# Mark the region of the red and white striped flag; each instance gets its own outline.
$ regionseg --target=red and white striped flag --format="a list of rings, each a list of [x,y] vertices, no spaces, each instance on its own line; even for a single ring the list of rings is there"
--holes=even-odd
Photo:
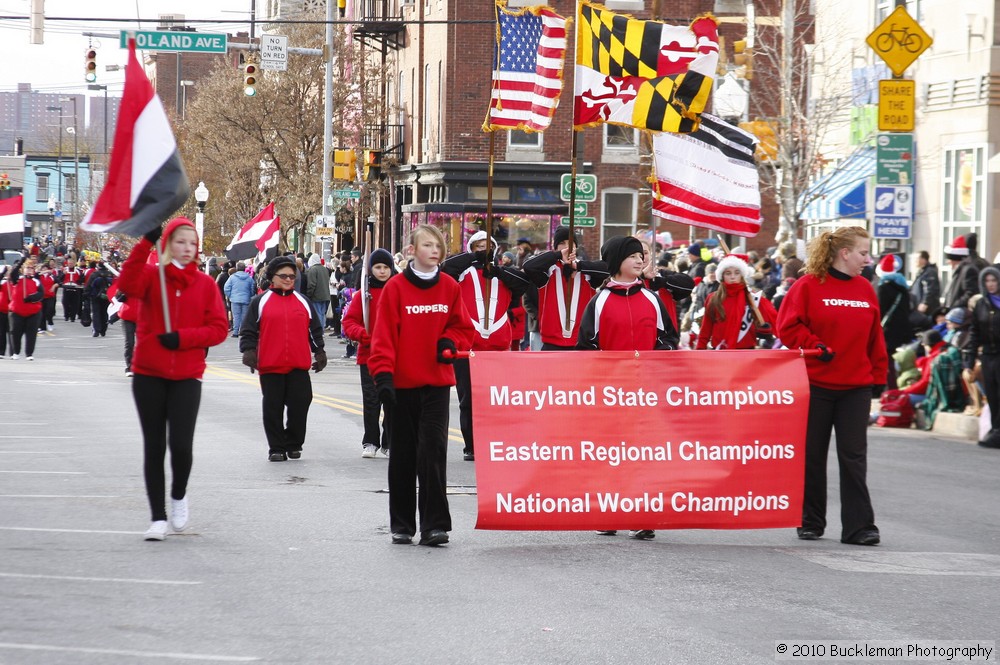
[[[233,261],[249,259],[254,257],[258,254],[257,241],[266,234],[276,218],[274,202],[271,202],[239,230],[225,250],[226,257]]]
[[[256,241],[255,246],[257,250],[256,260],[256,264],[268,261],[276,256],[280,238],[280,215],[274,218],[264,230],[260,238]]]
[[[136,57],[134,40],[130,39],[125,83],[108,171],[108,179],[96,202],[79,225],[82,230],[106,233],[111,232],[139,236],[159,226],[189,198],[190,188],[173,133],[161,102]]]
[[[509,11],[499,1],[496,6],[498,43],[494,62],[492,96],[488,116],[483,126],[484,131],[492,131],[497,129],[543,131],[549,126],[557,106],[562,88],[562,81],[567,39],[566,20],[547,7],[538,6]]]
[[[0,249],[20,250],[23,248],[25,231],[23,205],[23,196],[18,196],[7,199],[0,200]]]
[[[756,137],[716,117],[702,112],[700,128],[694,132],[683,134],[668,132],[653,133],[653,144],[656,181],[653,186],[653,215],[666,220],[746,237],[756,236],[760,229],[760,200],[758,172],[754,160]]]

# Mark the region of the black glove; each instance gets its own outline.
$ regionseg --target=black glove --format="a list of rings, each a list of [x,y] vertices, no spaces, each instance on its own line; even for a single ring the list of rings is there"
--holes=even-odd
[[[165,333],[158,335],[158,339],[162,346],[170,350],[178,350],[180,343],[179,334],[176,330],[169,333]]]
[[[155,245],[162,235],[162,226],[158,226],[142,236],[151,243]]]
[[[818,356],[817,360],[824,362],[830,362],[835,357],[835,353],[828,350],[828,348],[823,343],[815,345],[817,349],[821,350],[822,353]]]
[[[877,398],[881,397],[886,388],[886,384],[872,384],[872,397]]]
[[[256,350],[251,349],[243,352],[242,359],[242,363],[250,369],[252,373],[258,368],[258,356]]]
[[[493,263],[486,263],[482,271],[483,276],[488,279],[499,276],[500,272],[500,267]]]
[[[373,376],[379,400],[383,404],[389,406],[394,406],[396,402],[396,395],[393,380],[393,375],[388,372],[383,372]]]
[[[767,323],[755,326],[755,333],[757,337],[770,337],[774,335],[774,331],[772,326]]]
[[[437,362],[445,364],[454,364],[457,348],[452,340],[448,338],[442,338],[438,340],[437,347]],[[451,353],[451,357],[445,357],[444,351],[448,349]]]
[[[314,355],[314,362],[312,365],[312,370],[317,373],[323,370],[327,365],[328,361],[327,356],[324,350],[317,350]]]
[[[488,257],[488,250],[481,250],[474,253],[474,260],[479,263],[486,264]]]

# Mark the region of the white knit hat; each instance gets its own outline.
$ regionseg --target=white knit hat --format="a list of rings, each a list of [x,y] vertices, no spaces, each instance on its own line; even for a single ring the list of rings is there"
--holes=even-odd
[[[728,254],[719,262],[716,271],[719,280],[721,281],[725,270],[731,268],[737,268],[742,274],[745,282],[749,283],[753,275],[754,271],[748,264],[748,256],[737,254]]]

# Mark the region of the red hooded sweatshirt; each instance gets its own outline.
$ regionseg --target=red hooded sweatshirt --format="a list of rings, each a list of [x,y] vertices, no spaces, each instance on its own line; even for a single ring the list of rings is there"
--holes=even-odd
[[[756,347],[756,335],[754,330],[755,320],[747,302],[747,290],[743,281],[735,284],[722,284],[721,288],[710,296],[707,302],[697,342],[696,349],[707,349],[711,343],[712,349],[751,349]],[[777,313],[771,303],[762,296],[758,296],[757,306],[765,322],[774,328],[777,317]],[[714,302],[724,290],[726,297],[722,304],[726,317],[717,321]]]
[[[166,332],[158,266],[147,262],[153,245],[143,237],[136,245],[123,265],[117,286],[129,298],[137,301],[139,309],[132,369],[135,373],[173,380],[201,379],[206,366],[206,349],[226,341],[228,334],[227,315],[217,286],[212,278],[198,270],[198,257],[182,268],[174,263],[165,266],[167,299],[172,331],[178,332],[180,344],[178,350],[169,350],[160,343],[157,336]],[[172,233],[183,225],[194,229],[194,224],[186,218],[177,218],[167,223],[159,247],[165,247]]]

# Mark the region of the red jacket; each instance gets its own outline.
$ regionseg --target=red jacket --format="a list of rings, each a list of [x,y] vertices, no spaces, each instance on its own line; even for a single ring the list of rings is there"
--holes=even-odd
[[[823,362],[814,357],[804,358],[810,383],[827,389],[848,389],[871,385],[886,385],[888,361],[876,293],[870,282],[859,276],[842,280],[830,273],[823,282],[813,275],[806,275],[796,280],[784,298],[778,313],[778,335],[785,346],[792,349],[813,349],[822,343],[836,355],[830,362]]]
[[[27,318],[41,311],[44,293],[43,288],[38,278],[28,278],[21,275],[17,282],[12,285],[9,312]]]
[[[643,286],[642,281],[628,286],[613,285],[603,289],[587,304],[580,324],[577,348],[593,350],[639,351],[676,349],[680,338],[660,298]]]
[[[921,376],[917,381],[899,390],[908,394],[921,395],[926,394],[931,378],[931,373],[933,362],[948,346],[947,342],[942,341],[937,343],[931,350],[929,354],[917,359],[915,363],[916,368],[921,370]]]
[[[408,267],[404,272],[389,279],[383,288],[372,338],[368,367],[372,376],[387,372],[392,374],[395,386],[402,389],[429,386],[455,386],[455,378],[452,365],[437,362],[437,346],[440,339],[449,338],[460,352],[471,350],[474,329],[462,299],[460,289],[455,280],[439,271],[431,280],[422,280]]]
[[[0,281],[0,314],[7,314],[10,310],[10,304],[12,297],[12,291],[13,287],[9,281],[5,280]]]
[[[135,246],[122,267],[117,287],[138,304],[139,309],[132,369],[135,373],[173,380],[201,379],[206,366],[206,349],[224,342],[228,334],[228,320],[222,300],[214,280],[198,270],[197,258],[182,269],[173,264],[165,266],[167,299],[172,328],[179,333],[180,347],[176,350],[169,350],[160,343],[157,336],[166,332],[161,294],[161,285],[158,266],[146,263],[153,245],[143,237]],[[167,239],[176,227],[185,224],[193,226],[189,221],[179,218],[170,222],[164,231],[163,237]]]
[[[363,318],[363,299],[359,291],[351,300],[347,312],[342,321],[343,333],[350,339],[358,342],[357,365],[367,364],[370,356],[371,348],[371,333],[365,330]],[[383,292],[384,284],[374,288],[370,286],[367,292],[370,296],[369,313],[369,329],[373,331],[377,317],[378,306]],[[369,282],[378,281],[373,279]]]
[[[55,298],[58,284],[51,274],[45,273],[38,276],[42,284],[44,292],[44,298]]]
[[[269,289],[251,300],[240,331],[240,351],[256,350],[258,355],[257,369],[262,374],[286,374],[294,370],[309,370],[312,364],[314,352],[324,349],[323,331],[313,307],[308,299],[296,290]]]
[[[756,347],[755,318],[747,303],[747,290],[743,283],[736,284],[724,284],[708,298],[697,341],[696,349],[706,349],[711,345],[713,349],[752,349]],[[756,304],[765,322],[773,328],[778,314],[770,302],[760,294]],[[715,320],[714,301],[724,289],[727,297],[723,303],[725,319]]]
[[[538,319],[539,329],[543,343],[566,347],[575,347],[581,318],[584,310],[595,293],[594,285],[598,285],[608,276],[606,264],[599,262],[577,261],[577,270],[571,271],[571,275],[567,280],[558,251],[549,251],[532,257],[525,262],[523,269],[538,288],[539,294]],[[570,309],[570,328],[566,327],[566,310]]]

